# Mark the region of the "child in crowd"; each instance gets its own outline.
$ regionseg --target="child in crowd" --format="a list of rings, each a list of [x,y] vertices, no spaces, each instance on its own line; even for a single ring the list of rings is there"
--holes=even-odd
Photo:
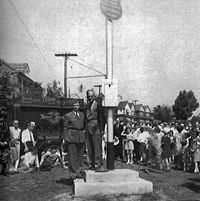
[[[133,140],[134,137],[133,132],[132,132],[130,127],[127,127],[126,130],[123,135],[125,134],[126,136],[125,146],[124,148],[126,152],[127,158],[127,164],[133,164],[133,156],[134,146],[133,142],[134,138]]]
[[[171,154],[170,161],[171,163],[174,162],[174,158],[176,153],[176,139],[172,130],[170,130],[169,135],[171,143],[170,146],[171,150]]]
[[[200,133],[198,133],[198,135],[194,140],[194,141],[193,145],[192,150],[194,153],[194,160],[195,166],[194,173],[199,173],[199,169],[198,164],[200,161]]]
[[[171,149],[171,144],[170,135],[170,131],[164,130],[165,133],[161,140],[162,153],[161,156],[163,164],[167,171],[171,170],[170,169],[170,165]]]

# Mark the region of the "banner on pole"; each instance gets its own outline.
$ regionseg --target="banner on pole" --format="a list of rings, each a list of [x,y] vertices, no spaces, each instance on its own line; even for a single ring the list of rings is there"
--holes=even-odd
[[[100,5],[101,10],[104,15],[105,15],[107,19],[111,20],[115,20],[119,19],[122,15],[122,9],[121,5],[120,0],[101,0]]]

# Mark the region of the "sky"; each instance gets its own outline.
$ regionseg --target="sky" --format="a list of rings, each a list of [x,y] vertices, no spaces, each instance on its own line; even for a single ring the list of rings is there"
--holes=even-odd
[[[200,1],[198,0],[127,0],[121,0],[122,10],[122,18],[113,22],[114,30],[114,75],[118,80],[118,90],[123,99],[131,101],[137,99],[141,103],[150,105],[152,107],[159,104],[163,104],[172,105],[180,90],[193,90],[200,103],[200,8]],[[29,76],[38,82],[42,82],[44,86],[49,82],[55,79],[60,80],[63,85],[63,67],[64,63],[63,59],[54,56],[55,53],[66,52],[78,53],[78,57],[72,58],[98,70],[105,73],[106,58],[105,47],[105,18],[101,12],[100,7],[100,0],[4,0],[0,0],[0,58],[10,63],[25,62],[29,64],[31,72]],[[88,78],[86,79],[74,79],[68,81],[68,85],[72,94],[78,94],[78,85],[83,84],[84,90],[102,82],[102,78]],[[97,73],[82,67],[82,66],[69,60],[68,63],[68,76],[92,75],[96,75]],[[80,96],[85,96],[83,92]],[[16,8],[13,7],[13,2]]]

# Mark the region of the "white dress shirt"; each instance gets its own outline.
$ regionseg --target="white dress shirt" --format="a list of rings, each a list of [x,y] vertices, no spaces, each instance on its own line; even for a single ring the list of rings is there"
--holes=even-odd
[[[9,127],[11,138],[12,139],[20,139],[20,137],[21,129],[19,128],[15,128],[14,126],[10,126],[12,127]]]
[[[145,131],[144,132],[139,134],[138,138],[138,142],[147,144],[148,140],[148,139],[150,136],[149,132]]]
[[[22,138],[21,139],[23,143],[25,143],[29,141],[35,142],[32,131],[28,130],[30,129],[25,129],[22,133]]]

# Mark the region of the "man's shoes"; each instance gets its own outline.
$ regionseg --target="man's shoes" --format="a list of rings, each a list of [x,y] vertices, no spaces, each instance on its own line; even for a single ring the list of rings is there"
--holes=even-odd
[[[102,166],[98,167],[96,167],[95,170],[97,172],[107,172],[109,170],[107,169],[106,169]]]
[[[70,179],[75,180],[73,179],[79,178],[77,177],[79,176],[74,173],[70,173]]]
[[[79,172],[81,173],[76,174],[75,178],[73,179],[83,179],[85,183],[86,181],[86,173],[83,171]]]
[[[40,167],[36,167],[35,170],[36,172],[40,172]]]
[[[95,170],[95,167],[92,165],[90,165],[89,168],[89,170]]]
[[[82,170],[81,172],[80,170],[80,179],[81,177],[84,181],[85,183],[86,181],[86,172]]]

